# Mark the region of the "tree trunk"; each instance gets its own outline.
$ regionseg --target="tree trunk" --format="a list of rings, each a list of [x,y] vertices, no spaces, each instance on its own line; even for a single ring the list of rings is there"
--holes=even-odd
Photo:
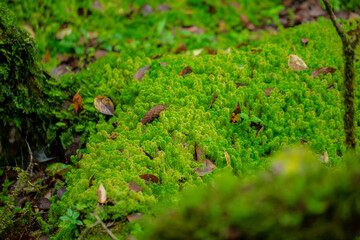
[[[344,89],[344,106],[345,110],[344,119],[345,143],[346,147],[349,149],[355,150],[356,144],[356,129],[354,124],[355,114],[355,69],[354,65],[355,53],[351,46],[346,46],[344,43],[343,47],[343,51],[345,63],[344,72],[344,79],[343,83]]]

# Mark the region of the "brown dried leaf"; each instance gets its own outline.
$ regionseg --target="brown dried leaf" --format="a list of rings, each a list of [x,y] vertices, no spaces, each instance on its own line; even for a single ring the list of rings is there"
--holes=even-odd
[[[225,21],[221,19],[219,22],[219,31],[223,33],[226,33],[226,22]]]
[[[248,87],[248,85],[246,84],[240,83],[236,83],[237,88],[240,87]]]
[[[216,169],[216,165],[212,163],[209,159],[204,159],[203,163],[204,167],[203,169],[200,169],[197,167],[194,168],[195,172],[197,172],[200,176],[201,177],[205,176],[204,175],[212,172],[215,167]]]
[[[73,138],[74,140],[71,144],[66,147],[65,156],[66,161],[69,162],[72,155],[76,155],[76,151],[79,149],[81,149],[81,136],[78,135]]]
[[[34,207],[36,207],[40,209],[41,210],[49,210],[50,208],[51,203],[49,199],[45,198],[40,198],[35,200],[35,203]]]
[[[45,63],[49,62],[49,61],[51,57],[49,49],[47,49],[43,57],[42,62]]]
[[[106,191],[102,183],[100,181],[100,184],[97,191],[98,201],[98,202],[102,204],[106,202],[107,198],[106,195]]]
[[[264,126],[262,126],[258,131],[256,137],[256,138],[260,137],[261,133],[264,129]]]
[[[308,38],[301,37],[301,41],[302,41],[304,47],[306,47],[306,46],[311,39],[306,39]]]
[[[143,6],[142,9],[142,15],[145,16],[153,13],[153,11],[152,7],[148,4],[147,4]]]
[[[193,72],[191,68],[188,66],[184,68],[179,74],[181,76],[185,76],[183,75],[189,74]]]
[[[156,7],[156,10],[161,12],[163,13],[168,11],[171,10],[171,7],[165,3],[163,3],[161,4]]]
[[[115,132],[113,132],[109,139],[112,140],[116,139],[118,136],[119,135]]]
[[[152,122],[154,119],[159,117],[161,112],[170,106],[166,105],[157,105],[153,107],[144,115],[144,116],[141,121],[141,123],[145,125],[146,124]]]
[[[302,145],[303,144],[308,142],[308,141],[300,138],[299,139]]]
[[[229,154],[224,150],[224,154],[226,159],[227,165],[227,166],[231,166],[231,162]]]
[[[127,215],[127,217],[126,217],[129,222],[131,223],[142,218],[144,216],[140,213],[136,213],[132,214]]]
[[[185,44],[183,43],[181,43],[179,47],[179,48],[174,51],[175,54],[178,54],[182,52],[186,52],[187,50],[187,48]]]
[[[72,57],[73,57],[72,54],[61,54],[57,53],[56,56],[57,60],[58,60],[62,63],[69,62]]]
[[[195,141],[195,147],[194,160],[198,162],[200,162],[202,158],[202,157],[204,154],[203,150],[199,147],[199,146]]]
[[[321,162],[326,164],[329,163],[329,157],[327,151],[325,151],[323,155],[319,154],[317,154],[319,158],[319,159]]]
[[[90,179],[89,182],[89,189],[92,185],[93,187],[93,181],[95,178],[95,172]]]
[[[209,107],[209,109],[211,109],[213,104],[217,98],[217,95],[215,90],[212,101]]]
[[[144,175],[140,175],[139,177],[147,182],[156,183],[161,183],[160,179],[154,175],[150,174],[142,174]]]
[[[66,36],[70,35],[72,32],[72,28],[65,28],[63,29],[62,29],[57,33],[55,37],[57,40],[61,40],[62,39]]]
[[[200,28],[196,26],[192,26],[188,27],[180,27],[180,31],[182,32],[183,31],[187,31],[191,33],[199,34],[199,35],[204,33],[205,29],[204,28]]]
[[[236,107],[234,109],[231,115],[230,119],[230,123],[234,123],[233,124],[237,122],[238,122],[239,118],[238,114],[241,113],[241,110],[239,102],[238,102]]]
[[[114,114],[113,115],[114,110],[114,106],[111,100],[105,96],[99,95],[94,100],[94,105],[95,107],[99,112],[104,114],[107,115],[113,116]]]
[[[155,59],[159,58],[163,56],[163,54],[156,54],[158,55],[151,56],[151,59]]]
[[[129,189],[136,192],[139,192],[143,190],[143,188],[139,186],[136,182],[130,181],[129,184]]]
[[[168,66],[167,65],[167,63],[163,62],[159,62],[160,65],[164,67]]]
[[[325,67],[321,68],[318,68],[313,71],[311,75],[312,78],[315,78],[319,76],[320,74],[325,75],[329,73],[332,74],[336,71],[336,69],[331,67]]]
[[[57,192],[58,193],[56,193],[59,199],[60,199],[64,196],[62,195],[68,190],[64,187],[60,187]]]
[[[83,109],[82,97],[80,95],[78,91],[74,96],[73,98],[74,108],[74,109],[76,113],[80,113]]]
[[[150,66],[146,66],[141,68],[133,75],[133,78],[139,80],[141,82],[146,72],[147,71],[151,68]]]
[[[273,88],[267,88],[266,87],[265,92],[266,97],[269,97],[271,92],[275,89]]]
[[[95,59],[97,59],[101,58],[107,54],[109,53],[109,52],[105,50],[99,49],[100,50],[96,50],[94,54]]]
[[[302,70],[306,70],[308,68],[304,61],[298,56],[293,54],[289,55],[289,58],[288,63],[289,67],[295,71]]]

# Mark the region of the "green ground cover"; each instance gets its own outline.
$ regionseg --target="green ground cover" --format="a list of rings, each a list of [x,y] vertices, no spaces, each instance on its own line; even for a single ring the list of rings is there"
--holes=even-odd
[[[341,168],[345,151],[343,143],[342,67],[341,42],[330,21],[322,20],[282,31],[275,36],[263,34],[262,38],[238,49],[227,48],[249,40],[252,35],[243,27],[240,14],[246,14],[256,26],[268,21],[277,23],[277,14],[282,8],[280,1],[238,2],[240,8],[221,7],[221,1],[209,1],[205,4],[194,1],[180,1],[168,5],[174,10],[162,13],[157,7],[162,1],[151,2],[154,13],[143,16],[142,7],[146,2],[137,2],[131,9],[127,3],[121,6],[105,1],[98,1],[103,8],[94,9],[93,1],[63,1],[56,5],[51,1],[8,1],[16,12],[20,27],[27,22],[34,31],[41,57],[49,50],[51,57],[44,67],[50,69],[59,63],[56,53],[73,53],[85,62],[98,49],[119,52],[109,54],[75,75],[66,74],[57,80],[40,75],[42,83],[49,87],[44,89],[46,110],[43,105],[32,109],[52,118],[46,125],[46,133],[49,144],[58,138],[64,149],[79,135],[86,147],[71,158],[70,170],[63,175],[67,182],[56,184],[56,190],[65,185],[67,190],[61,199],[55,194],[51,199],[51,206],[46,223],[39,215],[36,221],[42,225],[42,230],[57,239],[68,239],[78,237],[84,228],[89,227],[97,221],[93,213],[97,208],[99,217],[105,221],[116,221],[116,227],[111,229],[118,238],[125,239],[128,234],[143,236],[144,225],[129,222],[129,214],[157,215],[157,208],[170,205],[180,206],[178,193],[209,185],[216,177],[233,174],[243,180],[252,181],[259,170],[268,170],[271,164],[268,158],[284,147],[303,143],[313,151],[312,155],[320,154],[324,163],[320,171],[308,172],[309,180],[319,181],[328,167]],[[343,188],[354,191],[348,183],[355,174],[337,183],[331,174],[325,176],[335,187],[311,198],[308,209],[300,214],[322,214],[327,211],[320,202],[322,198],[336,195]],[[271,176],[274,188],[268,190],[270,199],[280,185],[289,182],[289,186],[303,190],[306,183],[287,173],[296,173],[299,163],[288,165],[284,178]],[[183,221],[189,208],[196,206],[210,194],[219,195],[211,204],[222,202],[222,194],[227,195],[227,189],[211,192],[203,190],[178,212],[179,221]],[[229,225],[244,217],[258,216],[256,211],[245,214],[235,211],[229,221],[215,228],[216,237],[226,238]],[[110,98],[115,107],[112,116],[102,114],[94,107],[94,98],[100,95]],[[284,207],[283,224],[290,227],[302,226],[301,217],[289,218],[286,206],[289,202],[285,191],[278,194],[285,197],[276,203]],[[217,55],[208,55],[206,51],[198,52],[199,56],[171,54],[182,42],[191,50],[208,47],[216,50]],[[288,65],[289,54],[296,54],[304,60],[309,69],[295,72]],[[158,105],[167,105],[158,118],[146,124],[140,122],[151,108]],[[145,237],[161,235],[170,239],[179,232],[162,233],[168,226],[158,223]],[[196,226],[198,219],[191,218],[188,227],[201,229],[194,238],[208,237],[209,229]],[[269,220],[246,236],[259,236],[258,231],[270,231],[275,223]],[[332,67],[336,71],[332,74],[311,77],[312,72],[319,67]],[[180,26],[193,26],[193,23],[206,31],[200,35],[180,30]],[[9,201],[7,188],[12,182],[5,182],[0,196],[2,203]],[[71,100],[77,92],[81,95],[83,106],[81,112]],[[99,204],[99,185],[104,186],[107,195],[106,202]],[[99,228],[90,228],[85,238],[100,238]],[[241,188],[242,184],[232,180],[216,180],[221,184]],[[142,80],[135,79],[138,69],[149,66]],[[13,212],[25,215],[32,210],[30,204]],[[238,103],[241,110],[235,123],[231,116]],[[346,31],[354,30],[357,24],[344,22]],[[85,45],[98,36],[98,45],[89,48]],[[237,198],[230,193],[228,202],[230,206],[236,204]],[[262,189],[264,182],[262,177],[252,183]],[[0,214],[11,219],[13,215],[1,208]],[[226,22],[224,34],[218,27],[222,19]],[[178,225],[189,237],[195,232]],[[191,73],[180,76],[185,67],[191,68]],[[350,233],[335,232],[336,236],[354,236]],[[222,211],[210,212],[215,220]],[[27,94],[20,81],[19,93]],[[250,205],[254,198],[248,197],[245,207]],[[304,46],[301,36],[311,40]],[[313,194],[319,184],[308,190]],[[162,57],[151,57],[162,52]],[[29,46],[33,43],[29,40],[24,45]],[[155,183],[147,181],[151,176]],[[254,191],[253,196],[262,195]],[[39,68],[32,75],[39,74]],[[9,102],[16,103],[16,97]],[[217,97],[212,104],[215,92]],[[358,113],[356,123],[360,121]],[[174,27],[177,34],[172,33]]]
[[[102,205],[101,218],[122,221],[131,213],[152,213],[152,207],[172,200],[172,196],[179,191],[210,182],[214,176],[231,167],[238,176],[251,176],[256,170],[268,168],[268,156],[284,146],[300,143],[299,138],[306,140],[305,144],[318,154],[328,153],[332,166],[338,166],[345,149],[343,145],[342,118],[343,107],[341,98],[342,82],[341,72],[337,69],[333,74],[312,78],[310,73],[317,68],[329,66],[340,70],[342,66],[341,43],[329,21],[322,20],[284,31],[275,36],[264,39],[240,50],[233,49],[229,52],[220,51],[214,56],[182,56],[168,55],[153,60],[143,55],[129,56],[125,52],[109,56],[90,66],[88,70],[75,75],[65,75],[62,79],[63,83],[71,83],[72,89],[79,89],[84,101],[84,112],[97,114],[99,121],[90,123],[95,130],[90,135],[82,159],[72,158],[77,167],[67,174],[67,191],[62,199],[50,210],[54,222],[69,209],[80,211],[85,225],[90,226],[95,220],[91,214],[97,207],[97,190],[101,181],[112,204]],[[216,166],[213,172],[201,178],[194,169],[202,164],[194,160],[195,143],[204,151],[203,157],[211,160]],[[114,117],[108,117],[98,113],[93,104],[96,95],[104,95],[110,98],[115,106]],[[246,118],[235,123],[230,123],[230,116],[238,101],[242,112],[262,119],[256,127]],[[158,103],[168,105],[159,118],[145,125],[140,122],[147,111]],[[304,60],[310,69],[294,72],[288,65],[289,54],[296,54]],[[141,81],[132,78],[136,71],[146,65],[151,66]],[[160,179],[161,183],[147,184],[139,175],[152,174]],[[74,233],[67,231],[68,225],[64,224],[58,231],[58,237]],[[134,182],[143,189],[139,192],[130,189],[129,182]],[[193,72],[183,76],[178,75],[188,65]],[[301,37],[312,39],[305,48],[301,41]],[[224,150],[230,155],[231,163],[228,168]],[[209,108],[215,91],[218,96],[210,110]],[[121,234],[129,233],[131,227],[124,227]],[[89,188],[89,181],[95,173],[95,179]],[[266,89],[274,88],[267,97]],[[237,82],[246,85],[237,87]],[[158,62],[168,63],[165,67]],[[252,65],[254,69],[251,79]]]

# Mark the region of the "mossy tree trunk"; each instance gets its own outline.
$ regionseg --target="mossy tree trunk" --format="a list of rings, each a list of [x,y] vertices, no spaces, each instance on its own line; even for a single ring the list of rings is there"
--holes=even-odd
[[[360,34],[360,24],[359,24],[353,37],[351,40],[347,39],[347,38],[341,26],[338,22],[334,13],[328,1],[329,0],[323,0],[327,11],[334,26],[343,43],[344,65],[344,79],[343,83],[344,89],[344,107],[345,111],[344,118],[345,145],[349,150],[355,151],[356,147],[356,130],[354,122],[355,118],[355,66],[354,68],[355,52],[356,48],[359,42]]]

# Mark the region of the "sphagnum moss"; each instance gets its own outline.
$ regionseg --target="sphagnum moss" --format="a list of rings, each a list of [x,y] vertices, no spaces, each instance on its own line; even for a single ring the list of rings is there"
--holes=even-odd
[[[99,120],[92,125],[83,158],[77,163],[79,167],[67,174],[68,190],[57,204],[52,206],[51,213],[52,218],[57,219],[69,208],[80,211],[87,226],[92,224],[95,220],[90,214],[96,209],[97,199],[96,191],[101,181],[112,204],[103,205],[100,218],[117,220],[135,212],[151,213],[154,206],[177,200],[172,197],[179,191],[210,182],[213,176],[228,168],[224,150],[230,155],[232,170],[241,176],[250,176],[258,169],[267,168],[268,156],[284,146],[300,143],[299,138],[308,142],[304,143],[320,154],[328,153],[332,166],[337,166],[344,151],[342,124],[343,107],[341,102],[342,80],[341,73],[338,69],[334,73],[314,78],[310,77],[312,71],[319,67],[331,66],[336,69],[342,65],[341,54],[338,50],[341,43],[340,39],[334,38],[334,30],[329,21],[321,20],[316,23],[311,23],[281,32],[276,36],[262,40],[240,51],[232,49],[230,53],[219,52],[214,56],[179,56],[169,55],[153,60],[141,54],[129,55],[125,52],[107,57],[90,66],[88,70],[72,76],[65,76],[61,79],[64,88],[70,84],[75,93],[82,86],[84,102],[84,111],[91,113]],[[195,143],[203,149],[205,156],[217,165],[212,174],[207,174],[201,179],[194,169],[201,164],[194,161]],[[93,105],[93,98],[100,94],[111,98],[115,105],[114,117],[109,118],[97,113]],[[234,123],[230,123],[230,116],[238,101],[242,112],[261,118],[261,133],[247,118]],[[294,72],[287,64],[289,54],[294,54],[294,45],[296,49],[296,54],[302,58],[308,66],[308,70]],[[158,104],[169,105],[153,122],[143,125],[140,121],[148,110]],[[143,174],[153,174],[161,180],[161,184],[157,183],[149,184],[139,177]],[[135,71],[147,65],[151,66],[140,82],[133,78]],[[129,189],[129,184],[132,180],[144,190],[136,192]],[[194,73],[178,76],[182,69],[188,65]],[[301,36],[312,39],[305,48],[301,41]],[[209,107],[215,90],[218,96],[211,109]],[[134,224],[123,229],[123,234],[128,234]],[[89,188],[89,180],[95,174],[93,185]],[[117,134],[117,138],[109,139],[113,133]],[[166,67],[162,66],[158,62],[167,62]],[[265,92],[273,88],[268,97]],[[61,239],[61,228],[57,236]],[[262,49],[254,53],[253,49]],[[254,69],[251,79],[252,65]],[[147,156],[144,151],[152,157]]]

